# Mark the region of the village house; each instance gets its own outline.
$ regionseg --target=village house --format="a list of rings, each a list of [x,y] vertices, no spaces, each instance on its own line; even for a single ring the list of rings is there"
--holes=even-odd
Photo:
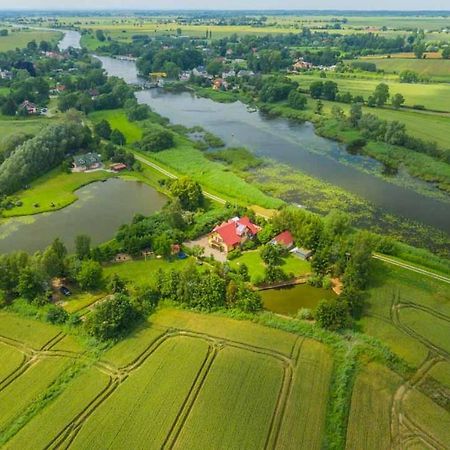
[[[12,72],[7,70],[0,70],[0,77],[1,79],[10,80],[12,79]]]
[[[227,253],[239,247],[249,239],[251,239],[260,231],[260,227],[252,223],[248,217],[235,217],[214,228],[208,237],[209,246],[223,252]]]
[[[20,104],[19,109],[23,109],[26,110],[27,114],[31,115],[38,114],[39,112],[39,108],[33,103],[27,100],[26,100]]]
[[[222,78],[224,79],[231,78],[236,76],[236,74],[235,70],[231,69],[232,70],[222,72]]]
[[[185,82],[189,81],[191,77],[191,71],[182,71],[179,75],[179,80]]]
[[[311,63],[304,61],[304,59],[303,58],[299,58],[293,65],[293,69],[294,71],[298,71],[312,68],[313,65]]]
[[[213,81],[212,86],[214,90],[227,90],[228,88],[228,83],[224,80],[220,78],[218,78]]]
[[[294,245],[294,240],[292,235],[290,231],[286,230],[274,237],[270,242],[273,245],[279,245],[288,249],[292,248]]]
[[[126,164],[122,163],[115,163],[111,165],[110,168],[112,170],[115,172],[120,172],[127,169],[128,168]]]
[[[245,70],[243,69],[239,71],[237,75],[238,78],[248,77],[252,77],[256,75],[255,74],[254,72],[250,70]]]
[[[101,155],[94,153],[88,153],[81,155],[77,155],[73,157],[73,167],[72,172],[83,172],[87,170],[92,170],[102,168]]]

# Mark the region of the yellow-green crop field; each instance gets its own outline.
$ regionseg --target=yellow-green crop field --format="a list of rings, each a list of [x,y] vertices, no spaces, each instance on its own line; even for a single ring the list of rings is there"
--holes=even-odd
[[[17,48],[25,48],[29,42],[34,40],[38,43],[43,40],[52,42],[56,42],[62,37],[62,33],[53,31],[39,30],[19,30],[9,29],[9,32],[7,36],[0,36],[0,51],[3,52],[16,49]]]

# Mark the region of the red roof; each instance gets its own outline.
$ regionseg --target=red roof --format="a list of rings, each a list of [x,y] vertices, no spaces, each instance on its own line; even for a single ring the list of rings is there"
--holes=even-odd
[[[225,244],[229,246],[233,246],[240,243],[242,238],[242,229],[248,229],[252,235],[256,234],[260,231],[259,227],[252,223],[248,217],[244,217],[242,218],[235,218],[223,223],[219,226],[215,227],[213,231],[218,233],[221,237]]]
[[[110,166],[111,169],[115,171],[119,171],[122,170],[127,169],[127,165],[123,163],[115,163]]]
[[[288,247],[292,245],[293,245],[294,241],[292,234],[288,231],[286,230],[278,235],[273,239],[277,244],[282,245]]]

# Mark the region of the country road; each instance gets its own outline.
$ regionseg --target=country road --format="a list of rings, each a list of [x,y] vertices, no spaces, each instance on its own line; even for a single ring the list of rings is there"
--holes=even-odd
[[[436,279],[450,284],[450,278],[445,276],[434,273],[429,271],[406,263],[400,262],[394,259],[380,254],[376,253],[371,256],[375,259],[382,261],[388,264],[390,264]],[[135,152],[135,158],[139,161],[146,165],[153,168],[166,176],[173,179],[179,178],[177,176],[156,164],[148,160]],[[226,200],[219,197],[206,191],[203,191],[204,196],[222,204],[226,204]],[[258,215],[263,217],[268,218],[268,217],[260,213],[256,215]]]

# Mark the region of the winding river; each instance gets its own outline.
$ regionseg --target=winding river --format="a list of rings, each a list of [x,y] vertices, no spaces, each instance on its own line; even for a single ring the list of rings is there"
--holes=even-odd
[[[312,123],[298,124],[282,118],[269,118],[260,113],[251,113],[243,103],[239,102],[225,104],[198,97],[189,92],[171,93],[158,89],[137,91],[138,102],[147,104],[155,111],[168,118],[174,123],[190,126],[199,125],[219,136],[230,146],[245,146],[259,156],[268,157],[351,192],[367,200],[384,211],[426,224],[446,231],[450,231],[450,208],[449,203],[421,194],[413,190],[392,183],[369,172],[382,171],[381,164],[371,158],[347,153],[343,145],[315,134]],[[140,84],[135,62],[100,56],[98,58],[109,75],[121,77],[131,84]],[[302,198],[292,200],[302,204]]]

